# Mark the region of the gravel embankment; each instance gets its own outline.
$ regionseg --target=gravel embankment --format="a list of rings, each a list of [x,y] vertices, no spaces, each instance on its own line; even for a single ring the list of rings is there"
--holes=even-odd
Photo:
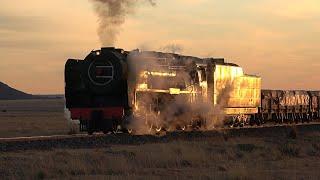
[[[195,132],[178,132],[168,133],[162,136],[142,135],[136,136],[124,134],[108,135],[99,135],[89,136],[85,135],[67,136],[40,137],[30,138],[22,138],[0,139],[0,152],[7,152],[29,150],[39,150],[62,149],[94,148],[107,147],[111,145],[138,145],[150,143],[165,143],[178,140],[188,141],[203,140],[201,141],[217,138],[222,138],[226,139],[228,138],[245,136],[248,137],[265,137],[284,136],[289,138],[293,138],[301,136],[306,133],[313,132],[320,132],[320,123],[313,123],[315,124],[288,125],[284,126],[247,128],[233,129],[229,129],[210,131],[203,132],[199,131]]]

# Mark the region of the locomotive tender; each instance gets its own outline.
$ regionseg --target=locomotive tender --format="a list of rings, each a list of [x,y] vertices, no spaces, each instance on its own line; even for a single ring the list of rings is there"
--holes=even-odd
[[[163,129],[168,130],[195,128],[211,128],[217,126],[219,122],[228,123],[233,126],[241,126],[248,123],[252,125],[274,120],[281,122],[288,120],[309,120],[319,117],[319,92],[295,91],[285,91],[261,90],[261,77],[244,74],[243,69],[236,64],[226,63],[224,59],[202,58],[178,55],[178,54],[136,50],[128,52],[121,49],[109,48],[104,48],[92,52],[83,60],[68,59],[65,66],[65,89],[66,107],[70,110],[72,120],[80,120],[80,130],[91,134],[96,131],[111,132],[119,130],[127,131],[136,128],[131,125],[140,120],[151,130],[159,131]]]

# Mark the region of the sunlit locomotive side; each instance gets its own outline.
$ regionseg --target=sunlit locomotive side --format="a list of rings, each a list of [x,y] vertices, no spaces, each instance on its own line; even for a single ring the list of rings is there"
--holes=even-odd
[[[148,126],[152,130],[160,131],[161,129],[172,130],[180,129],[184,130],[187,128],[196,129],[203,128],[208,129],[220,124],[228,123],[233,126],[243,125],[247,123],[255,123],[259,120],[257,114],[260,106],[261,82],[261,78],[256,76],[245,75],[241,67],[237,65],[229,63],[225,63],[223,59],[215,59],[211,58],[205,59],[168,53],[150,52],[137,52],[131,57],[133,62],[132,68],[136,70],[133,86],[131,93],[134,98],[130,101],[136,116],[143,119]]]
[[[244,74],[243,69],[237,65],[233,64],[224,64],[220,65],[215,65],[214,76],[214,105],[223,102],[222,104],[225,113],[229,119],[229,124],[231,123],[232,126],[242,126],[248,123],[254,124],[259,122],[257,115],[258,111],[261,104],[261,78],[257,76]]]
[[[192,113],[193,110],[191,105],[199,101],[202,97],[202,92],[199,83],[197,67],[195,61],[201,59],[193,57],[181,56],[176,54],[153,52],[142,52],[136,51],[131,53],[129,59],[132,74],[132,78],[129,82],[129,91],[130,103],[133,108],[133,116],[136,121],[142,121],[149,129],[149,131],[154,131],[184,129],[193,122],[198,121],[195,117],[196,113]]]

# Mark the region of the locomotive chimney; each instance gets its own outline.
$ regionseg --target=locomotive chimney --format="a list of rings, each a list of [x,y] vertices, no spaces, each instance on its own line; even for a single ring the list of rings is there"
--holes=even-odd
[[[120,48],[110,47],[102,47],[101,50],[102,53],[109,51],[116,51],[120,53],[123,53],[124,51],[124,50]]]
[[[103,47],[102,46],[101,51],[110,50],[114,50],[116,48],[114,47]]]
[[[102,47],[101,49],[101,53],[104,54],[106,52],[111,51],[116,49],[113,47]]]

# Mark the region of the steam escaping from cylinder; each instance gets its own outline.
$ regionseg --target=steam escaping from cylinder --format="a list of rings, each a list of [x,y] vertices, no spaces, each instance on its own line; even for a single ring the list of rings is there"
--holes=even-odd
[[[230,95],[234,89],[234,87],[233,82],[229,81],[228,80],[225,84],[227,85],[222,89],[221,89],[220,93],[217,97],[217,104],[215,105],[210,104],[206,103],[205,105],[208,106],[209,110],[210,111],[205,112],[205,116],[207,128],[209,130],[215,129],[217,127],[221,127],[224,125],[224,121],[226,117],[224,110],[228,105],[229,99],[230,99]]]
[[[72,121],[71,118],[71,114],[69,110],[65,107],[64,110],[64,115],[65,119],[69,122],[68,123]]]
[[[64,111],[64,116],[67,121],[68,125],[68,134],[77,134],[79,131],[78,127],[79,123],[79,121],[76,121],[72,120],[71,115],[71,113],[65,106]]]
[[[145,2],[153,6],[157,5],[156,4],[155,0],[89,0],[93,2],[94,6],[95,13],[96,13],[99,19],[99,27],[97,31],[101,42],[103,46],[114,46],[114,44],[121,29],[121,24],[122,26],[125,22],[128,15],[134,14],[135,7],[139,4]]]
[[[135,97],[135,103],[130,105],[133,107],[133,115],[130,126],[130,129],[134,129],[136,134],[151,134],[155,133],[154,129],[165,127],[167,131],[175,131],[176,128],[181,129],[191,130],[195,124],[193,121],[203,120],[205,126],[200,127],[206,130],[211,130],[223,126],[226,118],[225,109],[228,105],[231,92],[234,90],[233,81],[223,81],[224,87],[220,89],[217,95],[216,104],[213,104],[213,99],[206,99],[197,87],[198,85],[192,84],[193,80],[189,73],[197,68],[192,66],[192,64],[184,64],[186,68],[175,71],[165,67],[154,59],[163,58],[154,53],[143,52],[139,53],[132,51],[128,58],[130,77],[128,80],[130,89],[138,88],[139,90],[129,92],[129,97]],[[143,91],[149,87],[141,86],[146,83],[140,79],[146,70],[150,72],[146,73],[153,74],[159,76],[163,75],[163,79],[157,78],[156,85],[151,85],[153,80],[147,79],[150,84],[150,91],[152,88],[159,89],[168,89],[168,82],[170,77],[176,81],[172,84],[176,84],[179,86],[169,86],[172,88],[181,88],[181,90],[190,90],[190,92],[186,94],[156,93],[148,93],[148,91]],[[165,54],[168,59],[172,58],[173,60],[172,54]],[[180,84],[181,80],[185,83],[185,88]],[[143,60],[144,56],[148,57],[148,60]],[[193,62],[191,60],[185,62]]]

